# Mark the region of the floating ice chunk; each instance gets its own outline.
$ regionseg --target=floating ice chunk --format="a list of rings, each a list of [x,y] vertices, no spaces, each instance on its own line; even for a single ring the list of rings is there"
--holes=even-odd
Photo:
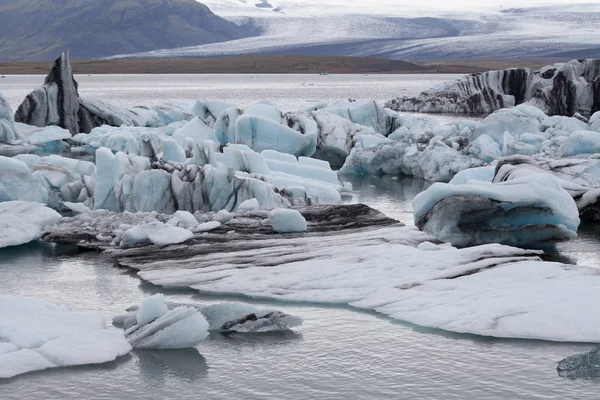
[[[218,303],[213,305],[203,306],[199,308],[209,324],[209,330],[214,330],[222,332],[235,332],[252,333],[282,331],[287,331],[302,324],[302,319],[298,317],[278,311],[261,309],[248,304],[238,303]]]
[[[180,147],[174,139],[170,138],[164,138],[163,141],[163,156],[162,158],[166,161],[170,161],[180,163],[185,163],[186,159],[184,150]]]
[[[236,211],[237,213],[241,214],[245,214],[246,212],[255,211],[259,209],[260,205],[257,199],[253,198],[245,201],[239,205]]]
[[[47,203],[48,199],[48,191],[32,176],[32,172],[26,164],[16,159],[0,156],[0,202],[16,200],[30,201],[42,203]]]
[[[149,240],[156,246],[162,247],[175,244],[179,244],[191,239],[194,235],[190,230],[178,227],[171,226],[167,226],[163,229],[158,230],[150,233],[148,235]]]
[[[242,171],[254,174],[268,175],[270,174],[270,170],[263,156],[255,152],[246,145],[234,145],[230,144],[223,148],[223,153],[220,161],[229,167],[237,171]],[[292,157],[294,156],[290,155],[288,156]]]
[[[196,116],[209,123],[209,125],[213,126],[222,112],[227,109],[235,107],[233,104],[218,100],[207,99],[205,100],[196,102],[193,108],[193,114]]]
[[[307,231],[307,223],[302,214],[295,210],[289,209],[275,209],[269,213],[269,223],[275,232],[280,233],[295,233]]]
[[[283,118],[283,114],[274,104],[262,103],[258,103],[247,108],[244,114],[248,116],[258,117],[270,120],[280,124]]]
[[[329,113],[335,114],[356,124],[372,128],[377,132],[384,135],[389,135],[392,122],[382,107],[378,105],[375,101],[367,99],[357,100],[344,99],[335,103],[329,107],[322,110]]]
[[[479,126],[474,129],[470,138],[472,142],[481,135],[486,134],[499,144],[503,143],[504,133],[508,132],[514,135],[525,133],[538,133],[543,132],[544,128],[542,124],[547,118],[546,114],[536,107],[525,105],[520,105],[514,108],[498,110],[484,119]]]
[[[165,303],[164,295],[160,294],[156,294],[143,300],[136,314],[136,320],[139,325],[145,325],[161,317],[169,311]]]
[[[337,115],[322,111],[311,113],[311,116],[317,124],[318,136],[318,144],[314,157],[319,159],[328,161],[333,167],[341,167],[354,146],[359,135],[371,135],[383,138],[372,128],[352,123],[352,122]]]
[[[187,122],[184,126],[174,131],[172,136],[179,146],[183,146],[186,138],[193,138],[198,144],[202,144],[205,140],[210,140],[218,143],[219,142],[215,133],[214,129],[203,120],[201,118],[195,117],[191,121]]]
[[[583,130],[573,132],[569,135],[566,141],[558,150],[558,155],[562,157],[567,157],[582,154],[600,153],[600,132]]]
[[[30,143],[34,145],[40,145],[49,142],[67,139],[70,139],[72,135],[68,130],[61,128],[57,126],[47,126],[49,127],[42,128],[32,132],[27,138]]]
[[[479,159],[486,162],[491,162],[498,159],[502,157],[502,152],[499,144],[486,134],[482,134],[473,141],[469,146],[468,150],[470,154]]]
[[[33,202],[15,201],[10,201],[6,202],[0,202],[0,248],[4,247],[21,245],[39,239],[42,235],[46,226],[57,224],[61,217],[57,212],[41,204]]]
[[[193,347],[207,338],[209,325],[204,316],[193,307],[177,307],[169,310],[162,295],[158,295],[144,301],[138,311],[117,317],[112,322],[117,326],[122,326],[125,330],[125,335],[130,344],[135,348],[142,349],[177,349]]]
[[[472,180],[488,182],[492,182],[494,178],[495,171],[495,167],[491,166],[481,167],[472,168],[461,171],[457,173],[454,177],[449,183],[457,185],[466,184]]]
[[[236,122],[238,117],[243,114],[242,110],[236,107],[232,107],[224,110],[222,112],[218,117],[214,125],[215,134],[219,141],[221,145],[225,145],[229,143],[235,143],[235,132]]]
[[[198,226],[198,222],[194,216],[194,215],[187,211],[181,211],[181,210],[174,213],[172,218],[169,220],[168,224],[185,228],[186,229],[192,229]]]
[[[137,225],[128,229],[123,233],[122,238],[122,245],[127,246],[134,246],[138,244],[150,241],[149,235],[160,230],[165,229],[165,225],[161,222],[158,221],[145,224]]]
[[[194,230],[196,232],[207,232],[218,228],[222,225],[221,222],[217,221],[210,221],[198,225]]]
[[[125,264],[139,270],[140,277],[155,284],[173,287],[191,287],[203,293],[245,295],[250,297],[286,301],[345,305],[379,312],[392,318],[426,327],[437,328],[455,332],[507,338],[524,338],[571,342],[600,343],[600,320],[590,317],[588,309],[600,308],[600,276],[597,269],[542,261],[535,256],[543,253],[495,244],[459,249],[445,245],[434,251],[424,251],[416,248],[420,243],[434,239],[411,227],[394,226],[383,228],[346,231],[330,234],[300,235],[277,241],[270,235],[256,247],[239,246],[226,253],[218,251],[183,260],[176,258],[145,262],[130,262]],[[562,323],[556,324],[558,314]]]
[[[306,162],[307,158],[303,158],[302,165],[294,156],[288,155],[290,157],[283,157],[282,154],[271,150],[261,152],[271,172],[282,172],[291,175],[326,182],[337,186],[341,185],[336,172],[331,170],[331,168],[326,161],[316,160],[320,162],[316,163]]]
[[[91,212],[92,210],[84,204],[80,203],[64,202],[63,204],[68,208],[73,211],[79,213],[84,213]]]
[[[309,156],[313,155],[316,149],[317,142],[316,131],[314,135],[306,135],[292,129],[287,126],[269,119],[252,115],[247,112],[236,120],[236,143],[245,144],[256,152],[260,152],[264,150],[275,150],[280,152],[292,154],[296,156]]]
[[[493,184],[488,182],[471,180],[466,184],[447,184],[437,183],[415,197],[413,201],[415,216],[415,223],[419,228],[443,241],[461,247],[486,243],[499,243],[512,245],[525,246],[570,239],[575,237],[580,222],[578,209],[572,197],[551,174],[541,171],[535,174],[532,173],[524,177]]]
[[[596,379],[600,378],[600,347],[584,354],[578,354],[565,358],[558,363],[557,370],[559,376],[562,377],[572,379]]]
[[[228,222],[235,217],[235,214],[234,214],[224,209],[219,211],[214,215],[213,220],[218,222],[222,224],[224,224]]]
[[[72,312],[65,307],[59,306],[39,300],[15,296],[0,295],[0,330],[4,342],[9,344],[3,344],[3,351],[0,351],[0,378],[9,378],[24,373],[49,368],[109,362],[129,352],[131,348],[120,331],[107,330],[104,319],[98,314],[92,313]]]

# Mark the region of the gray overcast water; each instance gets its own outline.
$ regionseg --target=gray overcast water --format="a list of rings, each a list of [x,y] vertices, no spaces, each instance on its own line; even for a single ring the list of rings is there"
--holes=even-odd
[[[445,333],[394,322],[378,315],[345,308],[262,302],[304,318],[304,324],[291,333],[260,335],[214,335],[194,349],[178,351],[136,351],[109,364],[42,371],[0,381],[0,400],[59,399],[363,399],[599,399],[600,389],[597,382],[568,380],[557,377],[556,364],[561,358],[594,349],[593,345],[564,344],[521,340],[502,340]],[[328,76],[284,75],[252,77],[238,75],[216,76],[187,76],[79,76],[82,94],[126,105],[153,105],[172,98],[216,98],[246,106],[266,97],[273,99],[284,109],[293,109],[321,100],[331,100],[344,96],[373,98],[382,101],[399,94],[415,94],[449,76],[379,75]],[[141,280],[132,272],[114,267],[111,262],[93,252],[80,252],[73,248],[46,244],[31,244],[0,250],[0,293],[32,296],[67,305],[76,310],[99,311],[109,320],[147,295],[164,292],[169,300],[194,303],[207,303],[233,299],[202,296],[190,291],[165,291]],[[364,202],[406,223],[412,222],[411,199],[429,184],[420,180],[385,177],[353,177],[354,202]],[[599,266],[600,228],[583,226],[579,238],[558,247],[559,256],[580,264]],[[25,94],[41,82],[42,77],[8,77],[0,82],[0,87],[14,107]],[[598,310],[590,310],[591,319]]]

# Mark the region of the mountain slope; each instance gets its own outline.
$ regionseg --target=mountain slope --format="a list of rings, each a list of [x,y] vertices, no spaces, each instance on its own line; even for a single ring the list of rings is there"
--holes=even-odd
[[[242,28],[213,14],[207,7],[193,0],[0,0],[0,60],[8,61],[39,60],[52,60],[69,48],[72,58],[86,59],[106,57],[117,54],[148,51],[159,49],[199,45],[235,39],[245,36]]]

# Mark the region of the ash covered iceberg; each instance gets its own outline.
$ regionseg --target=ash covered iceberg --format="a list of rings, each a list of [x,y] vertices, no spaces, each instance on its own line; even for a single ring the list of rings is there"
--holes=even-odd
[[[73,135],[81,132],[88,133],[94,128],[104,125],[119,126],[123,125],[144,126],[161,126],[177,120],[182,120],[190,117],[189,113],[183,113],[179,105],[173,104],[160,106],[152,109],[140,107],[127,108],[109,104],[99,100],[87,98],[80,98],[78,91],[78,85],[74,78],[68,52],[62,54],[53,64],[49,73],[46,77],[43,85],[29,94],[18,108],[14,117],[15,121],[39,127],[54,126],[59,126],[67,130]]]
[[[492,182],[472,179],[462,184],[460,178],[449,184],[436,183],[413,199],[415,224],[419,228],[443,241],[462,247],[490,243],[499,243],[518,246],[532,246],[566,240],[576,237],[580,221],[578,208],[570,193],[565,190],[558,178],[540,168],[515,168],[509,163],[499,163]]]
[[[558,376],[571,379],[600,379],[600,348],[596,348],[590,352],[571,356],[564,359],[559,362],[557,368]]]
[[[228,302],[205,305],[182,305],[174,303],[167,303],[162,294],[158,294],[144,300],[140,307],[131,307],[127,314],[115,317],[112,321],[114,325],[124,329],[126,336],[134,348],[159,349],[169,349],[193,347],[205,340],[210,332],[231,333],[256,333],[288,331],[302,324],[302,319],[276,310],[262,309],[248,304]]]
[[[443,113],[487,114],[500,109],[527,103],[534,105],[549,115],[560,115],[571,116],[578,113],[588,117],[600,110],[600,60],[588,59],[586,60],[576,60],[566,63],[547,66],[535,71],[528,68],[515,68],[469,75],[426,92],[417,97],[404,97],[391,100],[385,105],[393,110],[404,111]]]
[[[107,329],[105,321],[101,315],[95,313],[73,312],[65,307],[30,298],[0,294],[0,378],[10,378],[20,374],[50,368],[103,363],[115,360],[117,357],[127,354],[131,349],[122,332],[112,329]]]

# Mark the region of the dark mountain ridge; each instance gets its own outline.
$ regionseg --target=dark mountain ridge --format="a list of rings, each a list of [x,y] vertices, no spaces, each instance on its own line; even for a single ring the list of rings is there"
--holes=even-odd
[[[0,61],[39,61],[55,59],[64,51],[69,50],[73,59],[91,59],[126,53],[205,44],[235,39],[245,36],[244,29],[215,15],[204,5],[192,0],[0,0]]]

